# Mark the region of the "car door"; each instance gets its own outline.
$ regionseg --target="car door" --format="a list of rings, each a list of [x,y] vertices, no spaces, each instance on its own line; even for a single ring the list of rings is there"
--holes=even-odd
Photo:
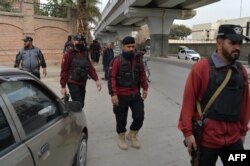
[[[51,165],[56,166],[67,166],[72,164],[75,154],[77,150],[80,139],[81,129],[71,117],[72,116],[63,116],[62,106],[55,95],[50,91],[33,80],[20,80],[18,81],[12,81],[1,84],[1,88],[2,88],[6,95],[5,99],[9,107],[12,111],[12,116],[16,124],[22,128],[21,137],[22,139],[30,149],[32,153],[37,166],[47,166]]]
[[[185,59],[186,55],[186,51],[185,50],[181,50],[180,53],[180,57],[181,59]]]
[[[33,161],[32,156],[26,145],[22,143],[21,142],[20,138],[11,118],[10,117],[9,113],[2,100],[0,96],[0,165],[3,166],[34,166],[34,162]]]

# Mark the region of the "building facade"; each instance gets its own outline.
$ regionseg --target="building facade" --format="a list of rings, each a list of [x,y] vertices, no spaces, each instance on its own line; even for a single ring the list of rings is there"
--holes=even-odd
[[[243,17],[245,18],[227,19],[223,19],[219,20],[214,23],[209,23],[193,25],[192,28],[192,39],[195,40],[215,40],[217,35],[218,29],[218,27],[222,24],[234,24],[241,25],[243,28],[243,34],[246,36],[250,37],[250,17]]]
[[[75,33],[75,27],[77,18],[77,14],[73,11],[68,10],[66,18],[60,18],[44,16],[38,14],[35,5],[32,0],[23,0],[15,6],[20,6],[20,10],[15,10],[15,12],[10,12],[0,11],[0,58],[1,64],[6,63],[14,63],[15,56],[20,48],[23,47],[23,43],[22,39],[26,36],[31,36],[34,40],[34,45],[40,48],[48,60],[61,61],[64,44],[68,36]]]

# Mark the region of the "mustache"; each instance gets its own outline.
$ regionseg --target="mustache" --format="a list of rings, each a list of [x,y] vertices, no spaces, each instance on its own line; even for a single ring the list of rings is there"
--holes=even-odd
[[[240,54],[240,50],[237,49],[237,50],[232,51],[232,54],[236,54],[234,53],[239,54]]]

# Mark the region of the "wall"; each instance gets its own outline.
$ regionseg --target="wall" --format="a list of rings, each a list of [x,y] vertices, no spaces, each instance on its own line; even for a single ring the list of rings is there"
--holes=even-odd
[[[48,61],[57,63],[61,61],[63,47],[68,35],[74,34],[74,27],[77,15],[72,11],[68,12],[68,18],[56,18],[40,16],[35,16],[34,13],[33,4],[27,0],[22,2],[21,7],[21,13],[1,12],[0,10],[0,58],[1,64],[10,64],[14,63],[15,56],[20,48],[23,47],[23,43],[22,39],[26,36],[30,36],[33,37],[33,44],[41,49],[45,56]]]

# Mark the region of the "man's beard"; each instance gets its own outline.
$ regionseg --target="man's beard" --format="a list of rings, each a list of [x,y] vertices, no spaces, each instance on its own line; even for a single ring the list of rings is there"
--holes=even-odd
[[[23,48],[29,48],[30,45],[28,44],[23,46],[25,47]]]
[[[233,63],[235,61],[239,58],[240,54],[240,50],[237,50],[239,49],[232,51],[230,54],[223,46],[222,48],[222,53],[223,55],[228,61]]]
[[[76,44],[75,47],[78,51],[83,52],[85,49],[85,45],[83,44]]]

